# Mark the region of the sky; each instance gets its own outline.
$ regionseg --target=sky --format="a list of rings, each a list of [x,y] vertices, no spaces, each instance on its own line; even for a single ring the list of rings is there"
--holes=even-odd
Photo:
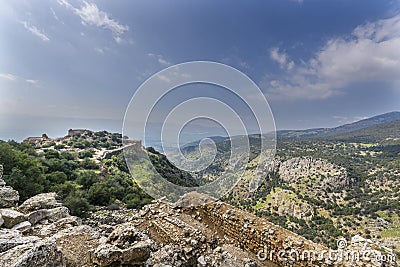
[[[35,0],[7,1],[0,0],[0,129],[0,140],[17,140],[46,133],[51,137],[64,136],[69,128],[81,128],[121,132],[124,115],[129,103],[137,88],[151,76],[168,67],[190,61],[212,61],[229,65],[244,73],[258,86],[270,105],[277,129],[303,129],[317,127],[331,127],[387,112],[400,110],[400,1],[340,0],[329,1],[295,0],[247,1],[208,0],[196,1],[178,0],[114,1]],[[209,84],[197,89],[183,89],[168,101],[158,110],[165,113],[168,107],[175,106],[192,94],[199,96],[215,96],[222,101],[231,101],[232,96]],[[204,130],[197,124],[191,130]],[[203,127],[209,130],[211,124]]]

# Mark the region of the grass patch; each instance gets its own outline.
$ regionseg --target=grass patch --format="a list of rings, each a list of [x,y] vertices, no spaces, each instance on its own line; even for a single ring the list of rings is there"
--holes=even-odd
[[[382,238],[393,238],[400,237],[400,227],[396,227],[388,229],[382,231],[381,234]]]

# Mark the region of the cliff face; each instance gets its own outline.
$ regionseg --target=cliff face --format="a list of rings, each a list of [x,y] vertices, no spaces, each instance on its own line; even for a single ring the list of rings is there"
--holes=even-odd
[[[350,180],[348,176],[345,168],[341,167],[322,159],[316,159],[309,157],[296,157],[283,162],[275,161],[275,169],[279,174],[282,180],[296,187],[307,185],[313,186],[314,192],[330,189],[336,190],[341,189],[350,184]]]

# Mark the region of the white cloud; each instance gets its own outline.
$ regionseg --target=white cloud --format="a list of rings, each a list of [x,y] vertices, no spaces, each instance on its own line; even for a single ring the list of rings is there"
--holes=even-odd
[[[8,73],[0,73],[0,78],[6,79],[11,81],[15,81],[18,77],[12,74]]]
[[[34,85],[38,84],[39,80],[27,79],[26,78],[26,82],[27,82]]]
[[[362,116],[355,116],[350,118],[346,116],[334,115],[336,116],[332,116],[332,118],[339,122],[339,123],[344,124],[352,123],[358,121],[365,119],[369,118],[368,117]]]
[[[161,55],[159,55],[151,53],[146,54],[150,57],[155,58],[158,62],[159,63],[162,65],[168,66],[172,64],[169,61],[165,60],[163,56]]]
[[[168,83],[171,82],[171,79],[165,75],[159,74],[158,73],[157,78],[160,80]]]
[[[277,49],[271,49],[271,57],[281,65],[284,69],[289,70],[282,79],[265,82],[267,87],[267,94],[272,97],[287,98],[321,99],[344,93],[344,88],[358,83],[381,82],[393,87],[400,85],[400,15],[390,18],[367,23],[356,27],[350,36],[335,38],[330,40],[306,62],[293,66],[292,70],[288,66],[288,56]]]
[[[98,53],[103,54],[104,52],[105,51],[101,48],[96,47],[96,48],[93,49]]]
[[[54,8],[50,8],[50,9],[55,20],[60,21],[58,17],[53,9]]]
[[[275,47],[275,48],[270,49],[270,56],[274,61],[278,62],[280,66],[282,69],[291,70],[294,66],[295,65],[293,61],[289,59],[289,57],[285,52],[281,52],[280,53],[279,48]]]
[[[58,0],[59,3],[75,13],[77,15],[80,17],[82,24],[87,25],[94,26],[110,30],[111,31],[115,41],[120,44],[122,41],[121,35],[122,35],[130,29],[127,25],[123,25],[113,19],[110,19],[108,14],[106,12],[99,10],[96,4],[83,1],[83,6],[77,8],[73,6],[66,0]]]
[[[0,73],[0,78],[12,81],[24,81],[31,84],[35,85],[39,83],[39,80],[31,79],[26,79],[22,77],[13,74],[7,73]]]
[[[49,37],[47,36],[35,26],[33,25],[29,25],[29,23],[25,21],[21,21],[21,23],[25,28],[26,29],[34,35],[35,35],[44,41],[50,41]]]

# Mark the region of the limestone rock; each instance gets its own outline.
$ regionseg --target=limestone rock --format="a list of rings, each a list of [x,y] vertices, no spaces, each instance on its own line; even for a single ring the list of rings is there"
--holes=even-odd
[[[66,266],[64,256],[61,250],[57,246],[54,240],[45,239],[16,246],[0,254],[0,266],[15,267],[35,267],[40,266],[55,267],[59,267]]]
[[[48,236],[54,235],[56,233],[64,229],[66,229],[74,226],[78,226],[82,224],[81,219],[77,217],[73,216],[63,218],[53,223],[41,226],[37,225],[35,228],[35,230],[39,236],[43,237]]]
[[[206,266],[207,263],[206,262],[204,258],[204,256],[200,256],[197,261],[198,261],[198,263],[202,266]]]
[[[52,209],[49,209],[48,212],[47,218],[50,222],[54,222],[58,221],[63,218],[69,217],[70,216],[69,211],[70,210],[66,207],[62,206],[61,207],[57,207]]]
[[[4,221],[4,226],[7,228],[11,228],[17,224],[22,222],[26,220],[26,219],[25,215],[21,213],[11,209],[0,209],[0,214],[2,218]]]
[[[4,220],[1,215],[0,213],[0,227],[3,225],[4,221]]]
[[[40,194],[28,199],[19,206],[18,208],[21,212],[26,213],[41,209],[50,209],[62,206],[60,202],[58,202],[56,193],[42,193],[44,194]]]
[[[36,225],[35,224],[48,216],[49,212],[47,209],[39,209],[41,210],[34,211],[30,213],[27,215],[28,219],[28,220],[32,225]]]
[[[19,195],[18,191],[14,190],[12,187],[8,186],[0,186],[0,208],[8,208],[15,207],[17,204],[19,199]],[[4,181],[0,179],[0,180],[4,182]]]
[[[175,204],[176,207],[180,207],[195,206],[203,205],[210,202],[216,201],[216,199],[211,197],[210,196],[198,193],[195,191],[193,191],[183,195]]]
[[[41,239],[40,238],[36,236],[22,236],[22,234],[20,231],[8,229],[1,229],[0,232],[0,253],[1,253],[10,249],[16,246],[37,241]]]
[[[93,263],[103,266],[107,266],[115,264],[140,264],[144,262],[149,258],[151,249],[153,242],[148,236],[138,231],[133,225],[127,224],[122,224],[117,226],[107,239],[105,243],[101,244],[94,252],[93,259]]]
[[[13,227],[12,226],[12,230],[17,230],[21,232],[21,233],[25,233],[31,230],[31,228],[32,224],[28,221],[24,221],[20,223],[19,223]]]
[[[57,244],[64,253],[67,266],[74,267],[89,266],[93,266],[91,256],[93,251],[98,247],[100,239],[100,233],[95,229],[87,225],[76,226],[67,228],[58,232],[50,238],[55,239]]]

